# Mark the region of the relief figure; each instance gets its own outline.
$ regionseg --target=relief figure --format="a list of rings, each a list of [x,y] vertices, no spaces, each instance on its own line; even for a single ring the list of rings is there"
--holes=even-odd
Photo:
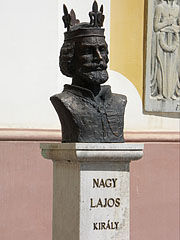
[[[151,81],[151,96],[156,98],[158,100],[166,100],[170,99],[175,100],[180,97],[180,44],[179,40],[180,36],[180,7],[175,0],[162,0],[155,8],[153,26],[154,29],[152,46],[151,71],[152,76]]]

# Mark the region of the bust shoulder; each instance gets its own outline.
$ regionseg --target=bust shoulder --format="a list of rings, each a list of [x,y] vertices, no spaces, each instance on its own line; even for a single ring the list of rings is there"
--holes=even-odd
[[[127,97],[125,95],[113,93],[112,96],[114,100],[117,104],[120,104],[125,106],[127,103]]]
[[[70,105],[72,104],[74,99],[73,100],[73,95],[72,95],[68,92],[64,91],[61,93],[57,94],[50,97],[51,102],[52,102],[64,105]]]

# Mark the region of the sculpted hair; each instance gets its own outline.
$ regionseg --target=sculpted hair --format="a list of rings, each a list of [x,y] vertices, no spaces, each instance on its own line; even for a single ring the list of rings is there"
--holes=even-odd
[[[61,72],[65,75],[69,77],[72,77],[75,70],[73,62],[74,58],[75,42],[73,41],[69,41],[67,42],[65,41],[60,51],[59,61],[59,65]]]

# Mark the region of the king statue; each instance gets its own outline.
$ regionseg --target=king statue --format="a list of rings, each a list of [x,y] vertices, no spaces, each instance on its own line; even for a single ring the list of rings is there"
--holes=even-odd
[[[59,117],[62,128],[62,142],[67,143],[69,142],[104,143],[124,142],[123,132],[124,124],[124,114],[127,101],[126,96],[112,93],[110,85],[101,85],[108,80],[107,66],[108,60],[108,47],[105,39],[103,25],[104,18],[103,11],[103,5],[98,9],[97,1],[94,1],[92,10],[89,14],[90,18],[90,23],[81,23],[77,20],[73,9],[69,14],[65,4],[64,7],[64,13],[63,20],[68,32],[64,32],[65,40],[60,52],[59,63],[61,72],[65,75],[72,78],[72,85],[65,85],[62,93],[52,96],[50,99]]]

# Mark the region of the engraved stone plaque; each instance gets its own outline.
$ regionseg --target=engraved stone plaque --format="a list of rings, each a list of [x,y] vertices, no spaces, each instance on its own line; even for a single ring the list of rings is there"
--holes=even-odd
[[[97,163],[91,164],[83,163],[81,166],[81,190],[80,199],[81,203],[80,214],[80,233],[81,239],[85,239],[89,240],[94,239],[102,240],[115,239],[120,239],[129,240],[129,162],[121,164],[117,163]]]
[[[145,81],[145,110],[153,112],[173,112],[177,113],[180,112],[180,40],[180,0],[148,0],[147,19],[147,33],[146,56]]]

